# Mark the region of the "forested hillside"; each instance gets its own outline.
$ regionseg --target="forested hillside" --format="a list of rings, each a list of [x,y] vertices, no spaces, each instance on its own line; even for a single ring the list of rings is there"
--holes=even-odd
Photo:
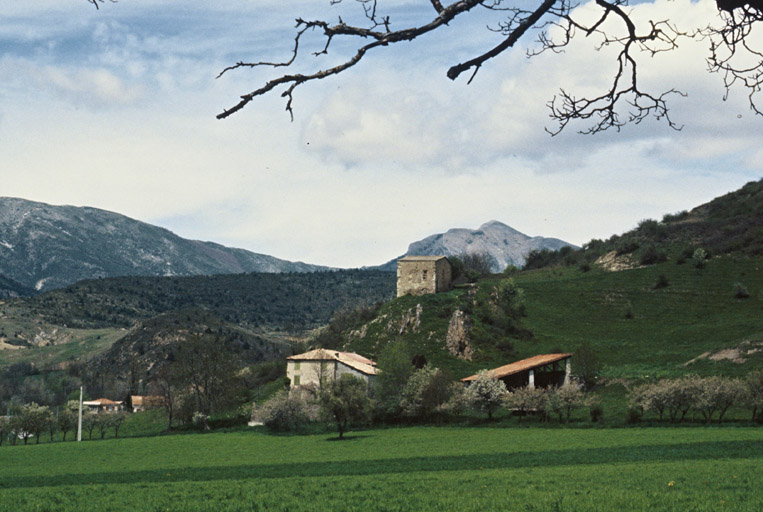
[[[325,324],[336,310],[354,307],[392,298],[395,288],[395,275],[388,272],[357,270],[343,270],[332,272],[302,273],[260,273],[181,277],[125,277],[83,281],[63,289],[51,291],[38,296],[9,302],[5,308],[14,316],[36,319],[43,323],[82,328],[111,327],[130,327],[137,321],[153,317],[163,313],[190,308],[204,308],[230,323],[253,328],[305,329]]]

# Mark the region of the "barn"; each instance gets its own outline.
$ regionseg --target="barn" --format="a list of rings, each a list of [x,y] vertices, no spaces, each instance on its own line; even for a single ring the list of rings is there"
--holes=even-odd
[[[570,361],[573,353],[553,353],[538,355],[489,370],[494,376],[505,383],[508,390],[525,387],[536,388],[558,387],[570,382]],[[460,380],[467,385],[476,379],[478,375],[473,375]]]

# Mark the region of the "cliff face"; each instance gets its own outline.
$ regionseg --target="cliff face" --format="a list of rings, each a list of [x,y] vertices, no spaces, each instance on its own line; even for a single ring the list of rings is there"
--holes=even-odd
[[[14,198],[0,198],[0,273],[24,286],[42,291],[67,285],[80,280],[104,277],[141,275],[151,276],[198,275],[250,272],[308,272],[327,268],[307,264],[290,262],[266,255],[226,247],[213,243],[184,239],[165,229],[135,220],[115,213],[88,207],[56,206]]]

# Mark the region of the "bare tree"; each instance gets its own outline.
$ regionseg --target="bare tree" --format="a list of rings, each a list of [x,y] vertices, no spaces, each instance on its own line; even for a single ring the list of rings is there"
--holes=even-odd
[[[763,12],[763,0],[716,0],[722,27],[716,23],[701,30],[682,31],[670,20],[649,20],[642,23],[634,18],[626,0],[594,0],[600,14],[591,21],[583,21],[573,0],[536,0],[532,7],[518,0],[455,0],[449,3],[438,0],[430,0],[431,16],[412,26],[394,29],[391,17],[380,13],[380,0],[354,0],[363,10],[365,22],[362,26],[347,24],[340,16],[337,22],[296,18],[294,46],[288,58],[282,61],[241,61],[222,70],[219,76],[240,68],[293,68],[309,43],[304,34],[316,31],[323,33],[323,41],[311,51],[315,57],[327,56],[333,42],[339,39],[356,41],[354,54],[335,65],[315,65],[312,72],[278,74],[257,88],[241,96],[240,101],[217,116],[220,120],[236,113],[257,97],[278,90],[286,101],[286,111],[293,117],[293,93],[299,85],[340,74],[355,66],[370,52],[402,42],[410,41],[442,29],[456,19],[467,18],[479,9],[488,10],[496,21],[487,28],[500,36],[498,44],[469,59],[451,66],[445,73],[453,81],[466,72],[470,83],[482,66],[511,48],[522,39],[536,38],[536,46],[527,53],[531,57],[546,52],[561,53],[575,37],[584,36],[596,40],[597,49],[608,47],[617,49],[609,85],[603,87],[601,94],[580,98],[563,88],[548,104],[555,126],[546,130],[556,135],[572,121],[583,121],[589,126],[580,133],[595,133],[612,128],[618,130],[627,123],[639,123],[649,117],[665,120],[672,128],[681,129],[670,117],[667,100],[673,95],[684,95],[675,89],[652,91],[644,89],[638,80],[640,59],[676,49],[682,37],[708,37],[711,41],[710,69],[723,73],[727,88],[738,82],[749,88],[751,108],[757,113],[761,113],[754,103],[754,96],[761,88],[762,53],[748,44],[747,37]],[[744,66],[736,57],[743,52],[750,54],[756,62]],[[331,7],[341,4],[344,0],[330,0]]]

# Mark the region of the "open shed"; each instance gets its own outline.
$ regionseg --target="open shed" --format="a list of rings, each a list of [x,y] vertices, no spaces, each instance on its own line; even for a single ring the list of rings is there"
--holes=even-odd
[[[571,370],[570,363],[571,353],[555,353],[553,354],[541,354],[490,370],[496,378],[503,381],[508,389],[513,389],[525,387],[537,387],[541,388],[556,387],[569,383]],[[478,375],[473,375],[460,380],[467,384],[476,379]]]

